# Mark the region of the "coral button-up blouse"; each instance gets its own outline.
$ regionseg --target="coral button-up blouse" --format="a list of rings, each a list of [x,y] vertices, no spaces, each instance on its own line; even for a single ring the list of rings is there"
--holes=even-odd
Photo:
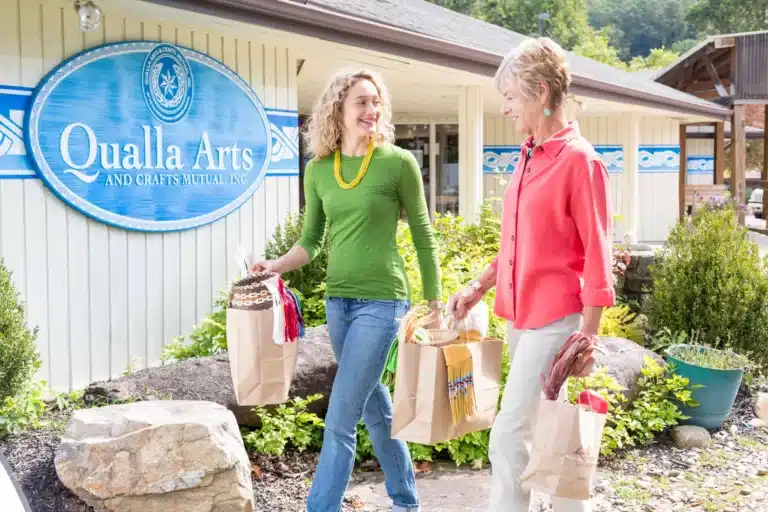
[[[609,178],[606,168],[591,144],[581,136],[577,122],[573,122],[537,147],[531,137],[523,143],[519,162],[505,193],[503,203],[500,251],[492,265],[497,271],[497,289],[494,310],[496,315],[511,321],[516,329],[533,329],[542,327],[565,316],[583,311],[584,306],[612,306],[615,302],[611,265],[612,231]]]

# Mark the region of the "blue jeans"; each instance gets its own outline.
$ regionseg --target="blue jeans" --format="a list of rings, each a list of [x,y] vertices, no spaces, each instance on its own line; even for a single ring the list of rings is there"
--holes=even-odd
[[[323,444],[318,464],[307,503],[307,512],[339,512],[353,468],[356,449],[356,427],[362,416],[368,430],[376,456],[385,475],[386,488],[396,511],[418,510],[419,505],[413,468],[406,442],[391,439],[392,405],[389,390],[380,381],[389,349],[396,335],[401,320],[410,306],[405,301],[329,298],[326,302],[327,320],[333,352],[338,363],[338,369],[333,385],[326,417]]]

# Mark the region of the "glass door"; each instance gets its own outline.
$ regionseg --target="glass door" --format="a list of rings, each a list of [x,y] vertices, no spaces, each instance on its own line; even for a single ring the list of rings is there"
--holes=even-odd
[[[429,156],[430,140],[429,133],[430,125],[426,124],[399,124],[395,126],[395,145],[407,150],[413,154],[421,170],[422,179],[424,184],[425,199],[426,199],[429,211],[434,211],[430,202],[430,177]]]
[[[436,131],[437,155],[435,168],[435,211],[442,214],[451,213],[458,216],[459,210],[459,129],[458,124],[437,124]]]

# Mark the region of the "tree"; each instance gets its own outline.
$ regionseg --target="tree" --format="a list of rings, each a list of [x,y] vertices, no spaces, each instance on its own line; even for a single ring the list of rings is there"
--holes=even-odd
[[[676,62],[679,58],[679,53],[663,48],[654,48],[647,57],[637,56],[632,59],[629,64],[629,71],[635,71],[658,69],[665,68]]]
[[[768,27],[768,0],[698,0],[688,11],[687,20],[691,23],[704,35],[722,34],[746,32],[764,30]]]
[[[686,14],[689,7],[695,0],[620,0],[589,0],[588,10],[590,14],[589,19],[592,26],[598,29],[605,27],[613,27],[611,34],[611,44],[619,48],[620,57],[626,61],[636,56],[645,56],[654,48],[669,47],[682,40],[696,37],[694,27],[686,21]]]
[[[586,0],[476,0],[473,15],[488,22],[527,36],[538,35],[538,14],[547,13],[551,17],[547,21],[547,34],[567,49],[572,49],[589,37],[590,29],[588,17]]]
[[[626,69],[626,65],[619,57],[618,50],[610,45],[608,31],[607,29],[597,30],[592,29],[587,37],[584,41],[573,48],[573,53],[624,70]]]

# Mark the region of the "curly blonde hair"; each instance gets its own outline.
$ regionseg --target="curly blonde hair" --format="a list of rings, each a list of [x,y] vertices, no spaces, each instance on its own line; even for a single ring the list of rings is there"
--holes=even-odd
[[[377,145],[394,141],[394,127],[391,122],[392,114],[390,99],[388,92],[381,79],[376,73],[366,70],[359,70],[354,72],[341,72],[332,77],[316,104],[304,130],[304,135],[309,151],[314,158],[324,158],[332,154],[340,147],[343,128],[343,116],[342,109],[349,90],[361,80],[368,80],[375,86],[378,92],[380,101],[380,114],[378,119],[375,140]]]
[[[510,85],[515,85],[527,99],[537,99],[539,95],[539,84],[543,82],[549,86],[550,93],[549,100],[549,106],[553,108],[560,106],[565,102],[571,80],[569,68],[565,51],[556,43],[549,38],[541,37],[534,39],[527,39],[509,53],[504,59],[497,71],[494,79],[497,90],[503,95]]]

